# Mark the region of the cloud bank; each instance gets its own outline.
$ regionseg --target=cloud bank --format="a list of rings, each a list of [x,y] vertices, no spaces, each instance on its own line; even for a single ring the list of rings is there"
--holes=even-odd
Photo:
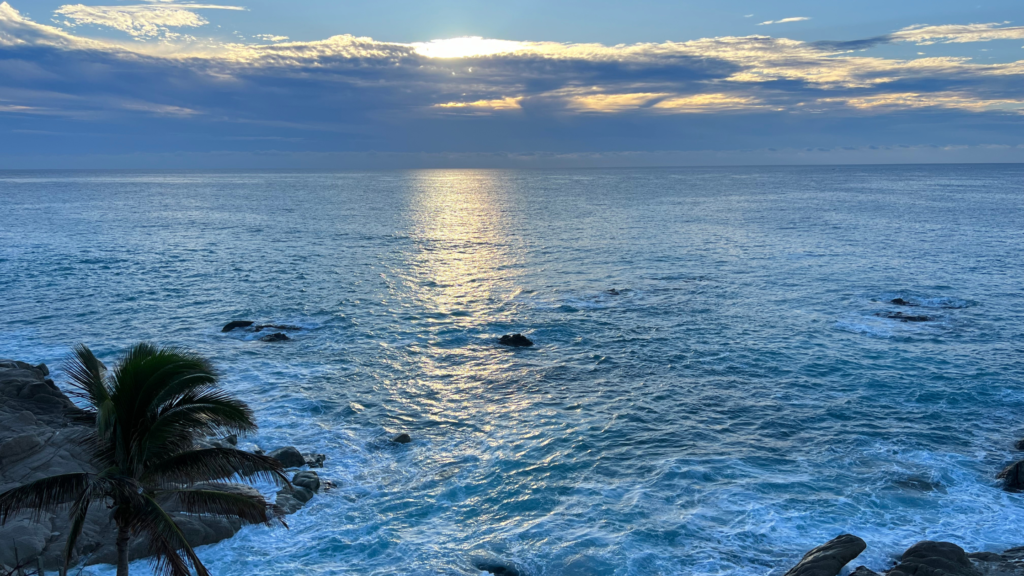
[[[0,146],[4,154],[144,154],[150,159],[177,153],[315,155],[380,153],[394,156],[444,154],[549,155],[646,153],[664,156],[670,150],[859,149],[870,146],[1001,146],[1013,150],[1022,143],[1024,112],[1024,62],[979,63],[965,57],[886,58],[855,52],[863,46],[890,43],[955,44],[1024,38],[1024,28],[1002,23],[910,27],[860,42],[806,42],[763,35],[613,46],[468,38],[408,44],[344,35],[302,43],[268,33],[253,44],[201,42],[169,35],[171,29],[203,26],[196,10],[234,7],[168,3],[114,7],[64,6],[58,13],[76,25],[95,24],[122,31],[135,41],[120,43],[79,37],[64,28],[33,22],[5,2],[0,4],[0,129],[11,135]]]

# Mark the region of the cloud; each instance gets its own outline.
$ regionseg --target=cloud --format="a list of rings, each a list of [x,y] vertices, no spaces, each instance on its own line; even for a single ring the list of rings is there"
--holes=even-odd
[[[937,26],[919,25],[904,28],[888,36],[891,41],[898,42],[911,42],[921,45],[928,45],[938,43],[955,43],[984,42],[1003,39],[1014,40],[1024,39],[1024,26],[1006,26],[1007,22],[1001,23],[971,24],[967,25],[941,25]]]
[[[778,20],[771,20],[762,22],[758,24],[759,26],[766,25],[787,23],[805,21],[812,19],[808,17],[789,17]]]
[[[980,64],[966,57],[888,58],[852,52],[849,43],[808,42],[762,35],[616,45],[468,38],[413,44],[342,35],[316,41],[293,41],[273,35],[260,36],[261,44],[180,44],[166,36],[171,21],[149,21],[162,41],[117,43],[87,39],[28,19],[6,3],[0,4],[0,132],[19,135],[0,139],[0,155],[55,148],[44,133],[72,132],[58,143],[66,149],[101,147],[142,152],[239,150],[255,153],[269,141],[286,152],[521,152],[543,150],[558,152],[674,149],[682,142],[718,147],[874,145],[879,134],[917,144],[931,141],[1006,145],[1019,143],[1024,123],[1024,61]],[[916,26],[862,42],[980,41],[1019,33],[1013,26],[987,24],[964,27]],[[193,10],[196,5],[161,3],[145,7]],[[141,25],[120,23],[149,39]]]
[[[61,6],[54,13],[66,18],[65,23],[69,28],[84,25],[94,25],[112,28],[126,33],[135,38],[154,38],[167,35],[170,28],[198,27],[208,24],[207,20],[193,11],[214,9],[225,10],[244,10],[244,8],[232,6],[193,4],[156,5],[152,4],[120,6],[87,6],[79,4]]]

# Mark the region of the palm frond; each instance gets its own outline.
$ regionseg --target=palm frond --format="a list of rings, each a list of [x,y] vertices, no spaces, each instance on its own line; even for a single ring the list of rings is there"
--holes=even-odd
[[[146,483],[166,486],[171,485],[191,485],[204,482],[234,478],[244,478],[275,481],[280,484],[291,485],[283,473],[283,465],[275,459],[268,456],[255,454],[232,448],[209,448],[179,453],[149,466],[143,479]]]
[[[81,534],[92,499],[94,491],[92,485],[84,490],[72,505],[70,513],[71,525],[66,541],[63,553],[63,569],[62,574],[66,574],[74,554],[74,549]]]
[[[208,572],[197,556],[178,526],[170,516],[150,495],[140,494],[133,504],[134,518],[133,528],[148,535],[150,539],[150,550],[155,556],[154,572],[159,575],[174,576],[190,576],[189,568],[193,569],[197,576],[209,576]]]
[[[98,410],[101,405],[109,399],[110,393],[105,381],[106,368],[96,357],[88,347],[83,344],[78,344],[72,348],[72,355],[64,362],[64,370],[68,377],[71,388],[69,395],[85,400],[93,411]]]
[[[147,459],[160,457],[160,452],[177,451],[184,447],[190,447],[197,436],[224,433],[244,433],[254,431],[256,426],[251,409],[244,403],[217,389],[207,389],[199,391],[190,391],[162,411],[145,433],[139,444],[147,450]]]
[[[38,520],[43,512],[57,509],[80,497],[83,492],[88,489],[92,475],[87,473],[73,473],[44,478],[9,490],[0,495],[0,525],[4,524],[13,515],[24,510],[30,510],[34,512],[33,517]]]
[[[262,495],[215,489],[216,484],[206,484],[198,488],[161,491],[160,496],[166,495],[173,498],[181,507],[186,514],[227,516],[237,518],[247,524],[260,524],[271,525],[275,517],[271,507]]]

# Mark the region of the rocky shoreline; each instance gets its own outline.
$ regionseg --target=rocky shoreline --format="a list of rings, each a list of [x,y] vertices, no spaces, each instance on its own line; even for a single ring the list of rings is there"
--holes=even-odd
[[[47,366],[0,359],[0,492],[44,477],[71,472],[96,472],[78,446],[78,441],[91,424],[89,415],[77,407],[50,379]],[[1024,576],[1024,547],[1012,548],[1000,554],[989,552],[968,553],[953,543],[922,541],[910,547],[888,567],[855,567],[849,576]],[[24,512],[0,527],[0,574],[58,572],[70,522],[64,512],[33,517]],[[291,486],[285,486],[277,492],[275,504],[284,514],[294,513],[332,484],[311,469],[324,467],[324,454],[303,453],[291,445],[267,452],[292,471]],[[860,537],[843,534],[808,552],[785,576],[837,576],[868,547]],[[75,561],[90,565],[116,562],[115,529],[108,510],[98,506],[91,508],[75,550]],[[232,518],[187,515],[179,510],[168,509],[192,546],[211,544],[231,537],[241,529],[241,522]],[[1024,488],[1024,460],[1008,466],[999,476],[1008,492]],[[203,440],[198,447],[237,447],[236,436]],[[148,557],[148,546],[144,539],[134,540],[129,555],[134,559]],[[518,574],[517,570],[480,568],[492,574]],[[255,489],[245,484],[232,484],[228,491],[251,491]],[[390,441],[405,444],[412,439],[406,434],[399,434]]]
[[[17,486],[53,475],[77,472],[96,472],[79,446],[79,441],[91,424],[91,417],[72,403],[50,378],[47,366],[0,359],[0,493]],[[56,572],[60,570],[69,524],[66,512],[43,513],[36,518],[26,512],[15,516],[0,528],[0,574]],[[278,492],[275,504],[286,515],[300,509],[318,493],[332,485],[307,468],[322,467],[325,457],[321,454],[302,454],[297,448],[288,446],[271,451],[268,455],[278,458],[292,472],[291,486],[285,486]],[[102,506],[92,506],[74,552],[75,561],[87,564],[110,564],[116,562],[115,529],[109,510]],[[192,546],[211,544],[231,537],[241,529],[242,523],[236,518],[187,515],[179,510],[167,508]],[[133,540],[129,553],[132,560],[149,556],[147,543],[142,537]],[[199,443],[205,447],[237,445],[237,438],[231,436]],[[231,484],[228,491],[254,491],[253,487],[243,484]]]

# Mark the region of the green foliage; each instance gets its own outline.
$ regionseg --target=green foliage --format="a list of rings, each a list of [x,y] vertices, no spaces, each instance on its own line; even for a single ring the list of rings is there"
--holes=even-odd
[[[218,377],[208,360],[184,350],[139,343],[124,353],[113,370],[108,370],[85,345],[76,346],[65,368],[73,396],[86,405],[96,425],[82,445],[89,450],[98,473],[65,474],[39,480],[0,494],[0,526],[23,509],[39,513],[67,508],[72,522],[64,554],[65,573],[91,504],[109,505],[118,528],[118,574],[127,574],[127,539],[143,535],[147,536],[158,576],[207,576],[206,570],[171,517],[160,504],[174,503],[187,514],[229,516],[248,524],[270,524],[281,517],[261,496],[217,490],[219,482],[264,479],[288,483],[277,460],[231,448],[194,449],[197,439],[214,434],[252,432],[257,428],[249,406],[218,388]]]

